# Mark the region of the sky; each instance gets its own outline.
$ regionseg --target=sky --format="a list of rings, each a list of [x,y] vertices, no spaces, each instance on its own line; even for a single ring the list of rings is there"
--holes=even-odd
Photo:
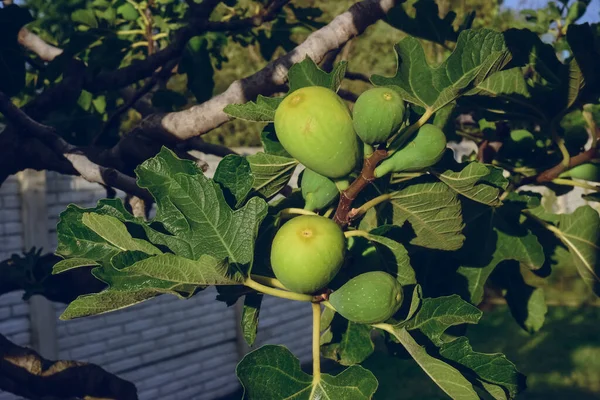
[[[535,8],[539,8],[544,6],[549,2],[546,0],[504,0],[503,6],[516,9]],[[587,9],[586,13],[578,23],[589,22],[600,22],[600,0],[591,0],[590,4]]]

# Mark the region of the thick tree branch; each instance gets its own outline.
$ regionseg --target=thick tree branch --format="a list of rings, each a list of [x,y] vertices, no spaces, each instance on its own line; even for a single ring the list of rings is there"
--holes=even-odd
[[[0,361],[0,389],[30,399],[40,400],[47,399],[88,398],[130,400],[138,399],[136,385],[108,372],[97,365],[73,361],[55,361],[44,359],[34,350],[16,345],[0,334],[0,353],[2,357]]]
[[[287,72],[291,66],[309,56],[317,63],[330,51],[341,46],[349,40],[361,33],[370,25],[382,18],[399,0],[364,0],[355,4],[347,11],[334,18],[329,24],[313,33],[301,44],[292,51],[280,58],[270,63],[262,70],[246,78],[233,82],[226,91],[206,102],[183,111],[170,113],[163,117],[159,125],[153,124],[145,129],[161,130],[179,140],[183,140],[206,133],[229,120],[223,109],[226,105],[243,103],[255,99],[258,94],[268,95],[273,93],[277,87],[285,83],[287,79]]]
[[[47,62],[51,61],[58,56],[63,53],[63,50],[50,44],[46,42],[38,36],[30,31],[25,27],[20,29],[18,36],[18,42],[23,46],[39,56],[42,60]]]
[[[0,91],[0,113],[4,114],[8,121],[25,134],[31,137],[38,139],[57,154],[62,156],[71,162],[74,169],[86,180],[117,188],[126,192],[142,198],[150,198],[149,194],[143,189],[137,186],[135,179],[121,173],[115,169],[102,166],[90,160],[83,150],[72,145],[67,142],[58,135],[53,128],[44,125],[34,120],[13,104],[8,96]]]

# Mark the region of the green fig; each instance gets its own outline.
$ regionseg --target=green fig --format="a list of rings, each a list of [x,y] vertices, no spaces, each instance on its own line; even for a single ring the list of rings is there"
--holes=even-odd
[[[559,177],[564,178],[568,177],[578,179],[597,182],[600,181],[600,165],[593,163],[585,163],[574,167],[560,174]]]
[[[307,216],[303,215],[286,222],[276,234],[272,244],[271,255],[271,265],[276,278],[288,289],[297,293],[311,294],[325,287],[335,276],[343,265],[346,249],[346,242],[345,237],[340,227],[330,219],[320,216]]]
[[[305,166],[322,175],[331,178],[340,178],[349,174],[357,165],[360,159],[360,151],[358,139],[354,131],[350,111],[342,99],[334,92],[329,89],[318,86],[300,88],[288,95],[277,108],[274,120],[277,137],[281,144],[289,154]]]
[[[305,206],[304,208],[311,211],[323,209],[329,205],[338,197],[339,193],[338,187],[334,181],[307,168],[304,171],[302,175],[301,184],[302,195],[305,200]]]
[[[379,271],[372,271],[357,276],[351,279],[341,287],[330,295],[329,301],[338,313],[349,321],[366,324],[373,324],[383,322],[393,316],[401,306],[403,298],[403,291],[401,286],[393,276],[385,272]]]
[[[441,129],[431,124],[424,124],[418,131],[415,137],[402,148],[397,151],[388,158],[382,161],[380,165],[375,170],[375,177],[381,177],[391,172],[403,172],[418,171],[431,166],[438,162],[442,157],[446,148],[446,137]]]
[[[382,143],[386,142],[391,135],[398,131],[404,119],[405,109],[405,105],[403,100],[397,92],[391,89],[383,87],[378,87],[366,91],[359,96],[353,108],[353,118],[354,128],[358,136],[366,143],[370,145]]]

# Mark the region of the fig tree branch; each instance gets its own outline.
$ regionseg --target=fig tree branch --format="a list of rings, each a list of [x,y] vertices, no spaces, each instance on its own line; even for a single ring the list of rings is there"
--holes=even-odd
[[[97,365],[80,362],[63,360],[59,361],[48,360],[43,358],[34,350],[16,345],[0,334],[0,352],[3,356],[0,360],[0,389],[26,398],[39,400],[53,398],[59,399],[74,398],[95,398],[133,400],[138,399],[137,392],[135,385],[112,374]]]
[[[113,187],[135,195],[142,198],[150,198],[148,192],[137,186],[134,178],[125,175],[113,168],[108,168],[100,165],[90,160],[84,151],[70,144],[57,134],[55,130],[32,119],[24,112],[13,104],[8,96],[0,91],[0,112],[5,116],[9,123],[14,125],[22,133],[39,140],[58,155],[60,155],[69,161],[77,172],[85,179],[89,181]]]
[[[308,56],[318,63],[328,52],[341,46],[347,41],[361,33],[370,25],[379,21],[399,0],[364,0],[353,5],[345,12],[336,17],[327,25],[311,34],[305,41],[290,52],[278,59],[271,62],[264,68],[251,76],[235,81],[222,93],[203,103],[182,111],[169,113],[145,126],[145,129],[163,131],[162,136],[169,135],[178,140],[183,140],[206,133],[228,121],[229,117],[222,111],[226,105],[244,103],[255,99],[259,94],[270,95],[279,87],[287,81],[287,73],[291,65],[301,61]]]
[[[333,220],[342,227],[346,226],[351,220],[350,212],[352,203],[356,198],[360,192],[376,179],[374,173],[375,169],[379,163],[388,156],[387,150],[379,149],[372,153],[372,155],[364,159],[363,166],[360,174],[347,189],[341,192],[339,202]]]

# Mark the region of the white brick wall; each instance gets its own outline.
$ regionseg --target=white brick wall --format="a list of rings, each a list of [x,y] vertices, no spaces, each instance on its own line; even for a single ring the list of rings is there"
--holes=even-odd
[[[135,383],[142,400],[168,399],[207,400],[217,399],[237,390],[239,384],[235,375],[235,367],[240,358],[236,335],[236,318],[234,308],[215,301],[216,290],[209,289],[188,300],[180,300],[173,296],[162,296],[117,312],[71,321],[57,321],[59,357],[95,363],[120,376]],[[261,314],[260,327],[256,347],[266,343],[285,344],[304,362],[310,362],[311,312],[307,304],[265,297]],[[56,248],[56,226],[59,215],[71,202],[83,207],[90,207],[107,194],[103,188],[80,179],[48,172],[46,200],[48,205],[47,226],[51,247]],[[0,260],[23,250],[18,180],[12,177],[0,187]],[[30,345],[29,305],[21,300],[21,292],[0,297],[0,331],[18,344]],[[219,161],[217,157],[206,157],[209,164],[208,176],[213,174]],[[15,400],[16,396],[0,392],[0,400]],[[56,304],[57,320],[65,305]],[[243,153],[257,151],[253,149],[239,149]]]

